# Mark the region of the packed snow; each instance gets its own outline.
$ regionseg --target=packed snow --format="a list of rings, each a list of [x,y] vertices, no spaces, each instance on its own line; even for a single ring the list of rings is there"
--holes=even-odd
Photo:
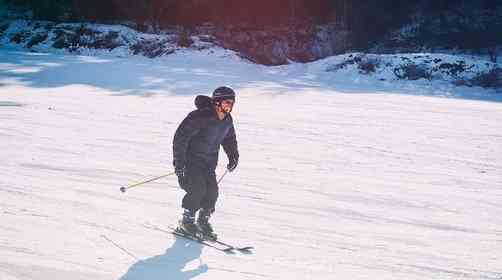
[[[64,53],[34,52],[5,46],[0,49],[0,229],[0,280],[58,279],[150,279],[446,279],[502,279],[502,106],[500,94],[479,88],[458,87],[439,81],[398,81],[384,75],[361,75],[355,67],[332,71],[341,58],[335,57],[312,63],[267,67],[246,62],[231,52],[215,48],[200,51],[188,50],[160,58],[69,55]],[[219,85],[230,85],[237,91],[238,99],[233,112],[241,156],[238,168],[223,179],[220,185],[220,198],[212,222],[221,239],[232,244],[255,247],[253,253],[229,255],[156,229],[175,225],[183,212],[180,206],[183,193],[173,176],[120,192],[118,188],[172,172],[172,139],[179,122],[194,108],[193,101],[196,94],[208,94]],[[218,172],[222,176],[227,160],[222,150]],[[453,58],[435,54],[446,61]]]

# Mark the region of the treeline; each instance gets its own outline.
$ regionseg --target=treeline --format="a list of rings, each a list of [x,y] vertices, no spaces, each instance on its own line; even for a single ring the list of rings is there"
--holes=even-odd
[[[410,0],[406,1],[398,0],[257,0],[250,1],[226,0],[68,0],[0,0],[15,7],[31,11],[34,19],[62,21],[78,21],[111,22],[130,21],[139,25],[152,26],[157,30],[172,25],[191,27],[207,23],[215,25],[234,25],[257,29],[278,26],[287,26],[291,28],[300,25],[313,25],[329,23],[334,23],[356,35],[354,39],[356,44],[376,40],[391,30],[411,21],[413,16],[418,14],[427,15],[433,20],[437,18],[447,23],[452,10],[460,16],[475,17],[472,11],[492,11],[501,9],[502,1],[496,0]]]
[[[216,24],[228,24],[275,25],[287,24],[293,22],[305,22],[318,23],[337,22],[345,24],[348,28],[357,28],[361,26],[375,28],[368,23],[375,23],[377,26],[399,24],[418,9],[428,12],[446,10],[456,7],[463,6],[467,8],[474,6],[489,9],[493,9],[501,5],[502,1],[492,0],[410,0],[406,1],[396,0],[257,0],[250,1],[222,0],[74,0],[2,0],[18,7],[32,10],[35,19],[54,20],[82,20],[103,21],[126,20],[163,25],[175,24],[180,25],[196,25],[208,22]]]

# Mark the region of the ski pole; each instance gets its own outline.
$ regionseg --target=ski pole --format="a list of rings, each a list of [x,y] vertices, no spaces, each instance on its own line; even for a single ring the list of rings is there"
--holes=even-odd
[[[228,172],[228,169],[227,169],[217,182],[218,186],[219,184]]]
[[[141,182],[125,187],[121,187],[120,190],[121,192],[125,192],[126,190],[131,188],[136,187],[143,184],[157,180],[171,175],[175,174],[175,172],[171,172],[171,173],[156,177],[145,181]]]

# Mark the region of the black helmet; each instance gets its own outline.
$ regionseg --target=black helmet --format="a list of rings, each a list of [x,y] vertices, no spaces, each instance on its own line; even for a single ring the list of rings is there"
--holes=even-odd
[[[213,101],[219,101],[227,99],[230,99],[235,100],[235,97],[236,95],[233,89],[229,87],[225,86],[223,86],[216,88],[213,92],[212,97]]]

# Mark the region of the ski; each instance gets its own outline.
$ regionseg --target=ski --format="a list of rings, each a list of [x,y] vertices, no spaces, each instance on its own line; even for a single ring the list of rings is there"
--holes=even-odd
[[[206,246],[210,247],[219,251],[224,252],[228,254],[232,254],[234,253],[233,251],[234,249],[230,247],[224,248],[224,249],[214,245],[208,242],[203,239],[199,238],[195,236],[184,233],[174,230],[172,230],[171,233],[177,236],[185,238],[199,243]]]
[[[232,248],[225,246],[227,248],[222,248],[208,242],[196,236],[190,235],[176,230],[176,228],[169,226],[169,230],[163,229],[157,226],[149,226],[145,225],[145,227],[156,230],[166,233],[181,237],[192,241],[197,242],[205,246],[213,248],[217,250],[228,254],[232,254],[235,253]]]
[[[245,253],[251,253],[251,250],[255,248],[251,246],[246,246],[242,247],[234,246],[224,242],[217,240],[210,240],[208,241],[212,242],[225,246],[234,250],[236,250]]]
[[[218,240],[208,240],[195,236],[178,231],[175,227],[168,226],[169,230],[163,229],[157,226],[153,225],[149,225],[145,224],[144,226],[148,228],[164,232],[165,233],[169,233],[177,236],[182,237],[201,244],[229,254],[236,253],[233,251],[238,251],[245,254],[250,254],[255,247],[249,246],[241,247],[232,245]],[[226,247],[222,249],[220,246],[214,245],[216,244]]]
[[[226,252],[233,252],[234,250],[238,251],[242,253],[252,253],[252,251],[251,250],[255,248],[251,246],[240,247],[236,246],[217,240],[205,239],[198,237],[190,235],[188,235],[190,237],[194,239],[198,239],[196,241],[200,240],[206,243],[213,244],[218,244],[227,247],[226,249],[222,249]],[[182,235],[186,235],[180,232],[175,228],[170,226],[169,228],[172,230],[174,234],[178,233]]]

